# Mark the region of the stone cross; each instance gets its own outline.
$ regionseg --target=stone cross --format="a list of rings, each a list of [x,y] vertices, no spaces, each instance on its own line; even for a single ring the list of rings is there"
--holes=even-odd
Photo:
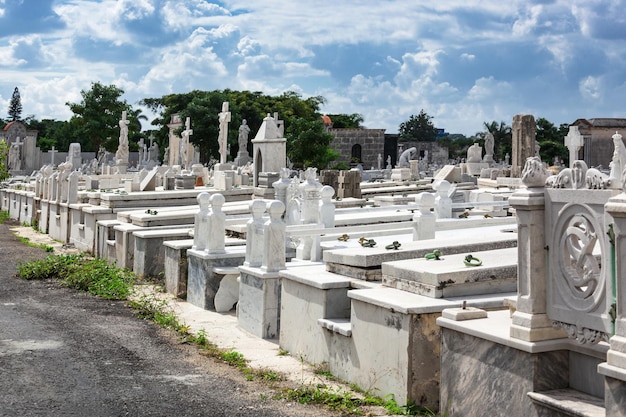
[[[219,133],[218,140],[220,159],[220,163],[227,163],[227,145],[228,129],[228,125],[231,120],[231,113],[229,110],[229,102],[223,102],[222,106],[222,110],[219,114]]]
[[[55,153],[59,153],[58,152],[53,145],[52,148],[47,152],[51,155],[50,160],[51,161],[50,163],[53,167],[55,163],[54,158],[55,160]]]
[[[584,140],[578,129],[578,126],[571,126],[570,125],[568,135],[564,137],[565,145],[569,150],[569,167],[572,168],[574,161],[578,159],[578,153],[584,144]]]

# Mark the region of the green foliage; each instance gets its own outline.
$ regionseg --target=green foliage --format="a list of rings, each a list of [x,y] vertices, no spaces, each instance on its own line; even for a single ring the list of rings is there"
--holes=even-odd
[[[37,243],[31,242],[28,238],[20,236],[17,236],[18,240],[22,243],[31,247],[34,247],[42,249],[46,251],[47,252],[53,252],[54,250],[55,249],[51,246],[46,244],[41,243]]]
[[[326,115],[332,120],[333,128],[363,128],[362,124],[364,121],[363,115],[355,113],[353,114],[330,114]]]
[[[188,327],[180,323],[174,312],[166,300],[157,297],[153,294],[142,294],[129,300],[128,305],[135,310],[138,317],[144,319],[153,321],[162,327],[171,329],[187,334]]]
[[[285,136],[287,139],[287,155],[296,168],[302,168],[315,167],[320,170],[325,168],[340,155],[340,153],[329,147],[334,137],[325,131],[322,121],[317,120],[311,121],[304,119],[297,119],[292,122]]]
[[[9,145],[2,139],[0,139],[0,181],[6,179],[10,176],[8,170],[8,159]]]
[[[7,220],[10,218],[9,212],[2,210],[4,211],[0,211],[0,224],[2,224]]]
[[[23,108],[22,109],[21,98],[20,93],[18,87],[15,87],[12,96],[10,100],[8,112],[9,120],[12,121],[16,121],[21,119],[21,115]]]
[[[408,121],[402,122],[399,126],[399,141],[403,142],[404,141],[433,141],[436,139],[438,131],[437,130],[432,122],[433,117],[429,115],[422,109],[417,116],[411,115]]]
[[[568,150],[564,144],[564,138],[568,133],[569,129],[569,125],[565,124],[561,124],[558,128],[555,125],[544,118],[538,118],[536,121],[536,139],[539,143],[540,147],[540,156],[543,161],[551,165],[555,158],[555,157],[567,163],[569,162],[569,154]]]
[[[110,300],[125,300],[130,295],[134,279],[133,274],[129,271],[111,266],[103,259],[89,259],[81,254],[65,255],[49,256],[42,260],[31,261],[18,264],[18,276],[27,280],[57,279],[66,286],[90,293]]]
[[[315,121],[320,122],[319,106],[324,103],[323,97],[310,97],[304,100],[296,92],[286,92],[278,96],[269,96],[259,92],[227,90],[202,91],[196,90],[183,94],[172,94],[157,98],[145,98],[139,102],[158,115],[152,123],[160,129],[154,132],[156,141],[163,150],[168,144],[168,125],[173,114],[178,114],[183,121],[190,116],[193,133],[189,140],[200,148],[200,163],[209,162],[211,158],[218,159],[218,146],[217,139],[219,130],[218,115],[221,111],[223,102],[228,101],[231,114],[228,136],[232,158],[237,155],[238,147],[238,130],[244,118],[253,133],[258,131],[265,117],[270,113],[277,113],[279,118],[284,121],[287,141],[287,132],[298,133],[291,128],[296,120],[303,119],[310,122]],[[323,156],[317,159],[326,160],[329,156],[324,148]],[[248,141],[248,151],[252,156],[252,143]],[[291,160],[296,164],[305,164],[300,160]]]
[[[137,120],[130,117],[134,114],[132,108],[125,100],[121,102],[120,97],[124,94],[123,90],[114,85],[106,86],[98,82],[94,82],[89,91],[81,90],[82,101],[78,103],[65,103],[74,114],[70,121],[78,136],[82,151],[97,152],[102,144],[108,151],[113,152],[117,149],[119,134],[119,122],[123,111],[128,111],[129,127],[129,137],[141,127]]]

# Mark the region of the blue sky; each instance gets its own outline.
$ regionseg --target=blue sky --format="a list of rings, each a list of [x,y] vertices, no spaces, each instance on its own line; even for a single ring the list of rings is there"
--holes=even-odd
[[[259,91],[274,95],[291,89],[306,97],[320,95],[326,97],[323,113],[361,113],[366,127],[396,132],[399,124],[424,108],[439,129],[469,135],[484,130],[483,121],[504,121],[510,125],[514,114],[529,113],[557,124],[570,123],[579,118],[606,117],[626,117],[626,0],[509,0],[443,0],[438,2],[414,0],[348,0],[344,1],[264,0],[229,0],[218,2],[198,0],[126,0],[112,1],[62,0],[0,0],[0,110],[5,117],[14,86],[20,89],[24,115],[68,121],[72,114],[64,103],[81,101],[80,91],[89,89],[93,81],[116,85],[125,91],[123,98],[135,106],[139,99],[195,90],[227,89]]]

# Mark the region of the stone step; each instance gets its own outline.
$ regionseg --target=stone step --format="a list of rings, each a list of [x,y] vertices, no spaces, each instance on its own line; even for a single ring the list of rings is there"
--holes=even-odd
[[[582,392],[571,389],[560,389],[543,392],[529,392],[528,395],[536,406],[544,408],[549,415],[560,416],[587,417],[605,417],[606,413],[604,406],[604,399],[592,396]]]
[[[451,297],[480,294],[512,292],[517,289],[517,248],[501,249],[473,252],[473,256],[477,258],[483,263],[479,266],[466,266],[464,260],[468,253],[448,255],[443,255],[440,260],[421,258],[388,262],[382,264],[383,285],[413,293],[435,298]]]

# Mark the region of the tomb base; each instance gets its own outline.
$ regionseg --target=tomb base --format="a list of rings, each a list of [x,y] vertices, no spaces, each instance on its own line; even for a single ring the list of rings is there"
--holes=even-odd
[[[204,309],[211,310],[215,310],[215,295],[219,289],[221,281],[224,275],[214,272],[214,268],[219,267],[235,267],[243,265],[245,257],[245,247],[241,248],[229,249],[224,253],[220,254],[209,254],[204,251],[200,251],[192,249],[187,250],[187,260],[188,264],[187,281],[187,302]]]
[[[280,308],[281,278],[278,272],[265,272],[260,268],[240,267],[240,273],[239,302],[237,310],[238,323],[241,328],[255,336],[265,339],[274,339],[278,338],[280,329]]]
[[[396,181],[407,181],[411,179],[411,170],[408,168],[394,168],[392,171],[391,176],[391,180]]]
[[[606,346],[600,345],[583,346],[567,338],[534,342],[521,341],[508,336],[511,320],[507,311],[488,312],[488,317],[473,320],[457,321],[442,317],[436,320],[441,329],[441,354],[440,393],[441,413],[445,415],[479,416],[494,415],[528,416],[533,417],[583,415],[587,416],[604,415],[603,402],[605,391],[603,378],[597,371],[606,354]]]

